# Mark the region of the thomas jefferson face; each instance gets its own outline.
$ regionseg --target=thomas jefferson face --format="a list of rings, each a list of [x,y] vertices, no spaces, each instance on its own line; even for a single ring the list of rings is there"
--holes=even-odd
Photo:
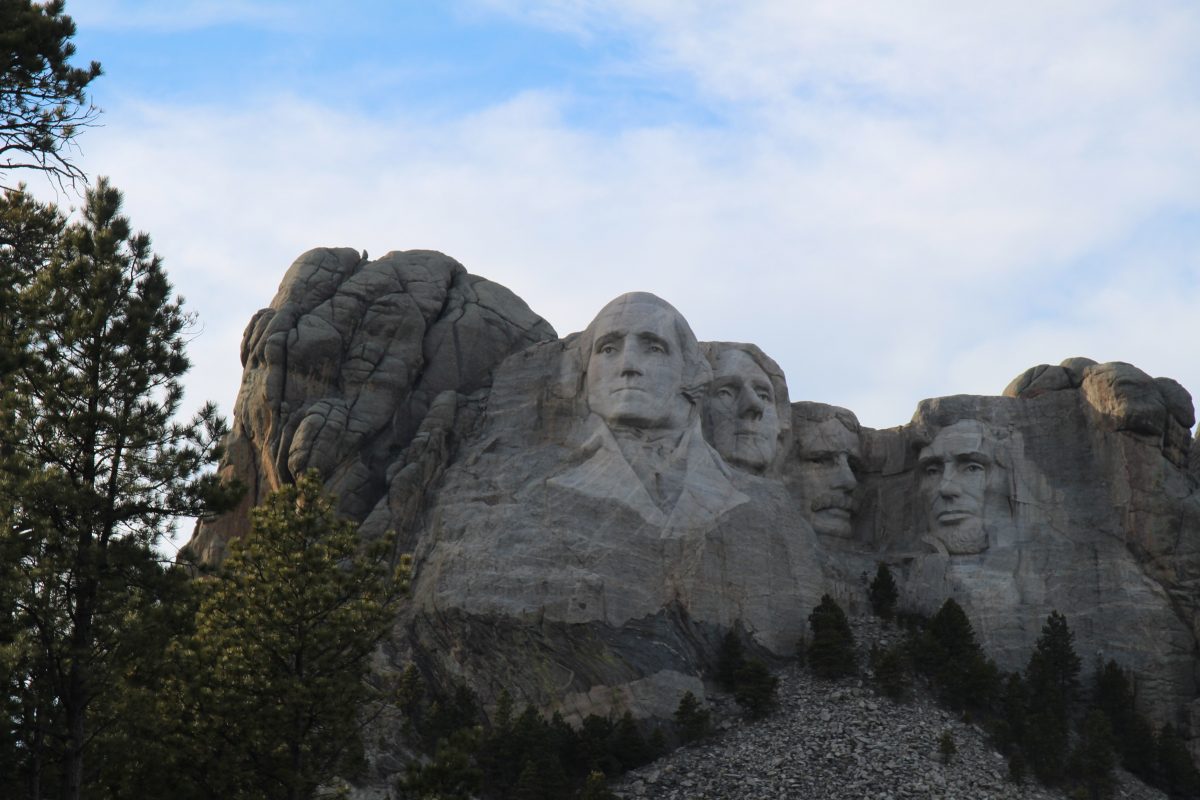
[[[859,436],[835,418],[829,418],[798,430],[796,439],[799,458],[799,483],[810,523],[817,533],[840,538],[850,537],[852,533],[852,520],[855,510],[853,493],[857,486],[855,472],[860,460]]]
[[[775,457],[780,427],[773,388],[769,377],[746,351],[729,347],[719,354],[714,365],[714,378],[710,386],[705,406],[705,423],[714,447],[728,463],[757,472],[763,471]]]
[[[674,310],[640,298],[628,299],[622,296],[604,308],[591,326],[593,337],[587,368],[587,396],[590,409],[610,425],[635,427],[649,430],[682,429],[686,423],[692,405],[682,393],[683,357]]]
[[[929,533],[944,544],[950,554],[980,553],[987,548],[987,534],[983,527],[984,509],[989,473],[994,467],[990,444],[981,425],[970,421],[961,421],[940,431],[930,444],[921,450],[918,463],[922,494],[927,504]]]

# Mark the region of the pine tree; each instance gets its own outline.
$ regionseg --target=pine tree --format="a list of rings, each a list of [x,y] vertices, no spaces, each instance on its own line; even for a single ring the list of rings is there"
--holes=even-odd
[[[191,721],[189,762],[195,769],[195,780],[207,783],[211,794],[231,797],[250,790],[262,798],[306,799],[333,776],[352,777],[360,757],[362,714],[368,701],[378,700],[364,681],[371,652],[390,628],[395,603],[407,586],[407,560],[390,567],[386,540],[362,553],[354,524],[336,517],[331,499],[323,495],[320,477],[310,470],[292,486],[282,487],[252,512],[250,533],[231,543],[230,554],[217,575],[201,579],[202,594],[194,636],[182,646],[181,658],[186,670],[175,690],[182,717]]]
[[[1126,672],[1111,660],[1096,670],[1093,697],[1093,705],[1106,716],[1110,724],[1122,764],[1126,769],[1144,779],[1152,779],[1154,768],[1154,752],[1153,731],[1148,721],[1136,710],[1136,700],[1132,684]]]
[[[945,730],[942,734],[939,740],[939,754],[943,763],[948,765],[957,753],[957,747],[950,730]]]
[[[82,794],[88,749],[96,739],[90,717],[112,686],[125,630],[143,596],[134,581],[157,566],[156,546],[176,516],[197,516],[229,506],[232,497],[206,469],[219,455],[218,442],[227,430],[210,404],[189,423],[175,421],[182,396],[180,379],[190,365],[183,350],[190,317],[185,314],[145,234],[135,234],[120,212],[121,194],[102,178],[87,194],[81,220],[58,230],[53,211],[38,211],[19,200],[6,204],[36,218],[30,225],[56,241],[42,240],[38,234],[20,248],[22,263],[6,262],[5,277],[16,276],[18,285],[4,311],[5,335],[17,332],[3,356],[7,368],[0,397],[0,492],[9,521],[0,536],[8,569],[17,571],[21,590],[11,601],[21,633],[18,663],[25,759],[46,792],[52,779],[59,794],[73,800]],[[53,777],[44,767],[58,765]]]
[[[630,712],[626,711],[618,720],[614,727],[610,749],[614,757],[620,765],[621,771],[628,771],[648,762],[651,758],[648,746]]]
[[[869,597],[874,613],[879,617],[885,620],[891,620],[898,597],[898,590],[890,570],[885,563],[880,562],[877,568],[876,575],[869,587]]]
[[[608,789],[607,781],[603,773],[598,771],[593,771],[588,776],[583,789],[580,795],[580,800],[616,800],[616,796]]]
[[[615,724],[610,719],[594,714],[589,714],[584,720],[579,732],[580,759],[587,772],[599,770],[608,775],[617,775],[620,771],[620,765],[612,754],[610,744]]]
[[[735,699],[749,714],[753,718],[761,718],[775,705],[779,679],[774,676],[763,662],[757,659],[750,659],[737,671],[734,692]]]
[[[1029,710],[1029,700],[1027,688],[1021,674],[1013,671],[1004,680],[1000,690],[998,714],[993,726],[993,735],[999,749],[1004,753],[1018,758],[1023,773],[1024,760],[1020,749],[1024,741]]]
[[[730,629],[723,638],[718,654],[716,678],[719,685],[726,691],[733,691],[736,681],[736,673],[744,665],[744,650],[740,635],[736,629]]]
[[[709,710],[702,707],[699,701],[691,691],[687,691],[681,698],[674,715],[676,730],[680,740],[684,743],[691,743],[707,736],[711,727],[711,714]]]
[[[397,787],[400,797],[416,800],[435,798],[439,800],[475,800],[483,785],[483,776],[475,762],[474,755],[478,747],[479,728],[469,728],[457,731],[445,741],[431,761],[423,765],[411,762],[406,774]],[[263,795],[251,794],[247,797],[258,797]]]
[[[1105,800],[1112,796],[1115,785],[1114,770],[1117,764],[1113,733],[1107,715],[1099,709],[1093,709],[1086,717],[1081,730],[1079,739],[1071,758],[1071,771],[1076,782],[1087,794],[1090,800]]]
[[[1080,660],[1073,648],[1073,636],[1065,618],[1057,612],[1051,612],[1042,630],[1025,672],[1030,711],[1025,729],[1023,749],[1027,760],[1034,773],[1043,783],[1052,784],[1063,780],[1068,753],[1070,716],[1079,684]]]
[[[984,708],[990,705],[998,684],[998,676],[993,665],[987,660],[976,640],[973,627],[960,605],[952,599],[947,599],[930,621],[920,646],[922,670],[932,678],[940,696],[952,708],[960,710],[969,707]]]
[[[893,700],[900,701],[908,695],[909,687],[908,665],[903,646],[895,645],[884,649],[873,646],[870,656],[870,664],[874,681],[882,693]]]
[[[1168,723],[1161,728],[1156,739],[1157,785],[1168,793],[1173,800],[1194,800],[1200,796],[1200,776],[1182,739],[1172,725]]]
[[[809,617],[812,638],[807,648],[807,657],[810,668],[820,678],[835,679],[855,674],[857,669],[853,635],[845,615],[839,605],[828,595],[824,595]]]
[[[63,0],[36,3],[29,0],[3,0],[0,4],[0,78],[0,149],[0,181],[5,181],[6,172],[15,169],[38,171],[68,183],[83,177],[83,173],[69,158],[70,147],[79,130],[93,121],[98,111],[86,101],[85,90],[90,82],[101,74],[100,64],[93,61],[87,68],[73,67],[69,62],[76,49],[70,41],[76,30],[71,18],[63,14]]]

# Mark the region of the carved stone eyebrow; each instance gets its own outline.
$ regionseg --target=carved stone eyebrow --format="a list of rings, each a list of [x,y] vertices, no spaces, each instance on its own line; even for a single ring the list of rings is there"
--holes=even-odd
[[[619,329],[614,331],[610,331],[597,338],[594,343],[593,352],[599,352],[602,347],[610,343],[623,339],[627,332]]]
[[[671,352],[671,346],[669,342],[656,334],[648,331],[645,331],[638,334],[639,340],[645,343],[657,344],[661,346],[669,353]]]
[[[954,461],[958,463],[979,463],[985,465],[989,465],[993,463],[993,459],[988,455],[984,453],[975,451],[964,453],[959,453],[954,455]]]
[[[918,457],[918,468],[924,469],[925,468],[932,465],[942,465],[945,459],[939,456],[931,454],[927,454]]]

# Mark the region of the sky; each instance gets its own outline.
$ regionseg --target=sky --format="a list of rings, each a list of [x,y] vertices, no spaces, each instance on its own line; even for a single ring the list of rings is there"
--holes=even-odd
[[[269,302],[290,262],[314,246],[350,246],[379,256],[390,250],[435,249],[514,291],[562,335],[581,329],[610,298],[628,291],[653,291],[679,308],[701,340],[754,341],[783,366],[792,398],[850,407],[865,425],[880,428],[907,423],[921,398],[961,393],[997,394],[1025,368],[1074,356],[1126,361],[1200,391],[1200,8],[1193,0],[847,3],[830,0],[488,0],[327,2],[318,0],[68,0],[80,61],[99,60],[106,73],[91,85],[101,124],[80,134],[78,163],[122,188],[134,226],[150,233],[174,283],[198,317],[185,407],[213,400],[230,415],[240,379],[239,346],[244,325]]]

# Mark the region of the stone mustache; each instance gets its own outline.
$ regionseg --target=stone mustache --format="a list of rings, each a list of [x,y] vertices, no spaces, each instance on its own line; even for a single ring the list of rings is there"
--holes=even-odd
[[[949,596],[965,607],[987,652],[1005,669],[1020,668],[1052,609],[1068,616],[1080,654],[1113,659],[1136,674],[1143,711],[1193,733],[1200,732],[1196,653],[1200,630],[1200,498],[1191,396],[1173,380],[1151,377],[1130,365],[1075,358],[1026,370],[999,396],[955,396],[922,401],[908,424],[884,430],[864,429],[848,409],[791,399],[779,365],[751,343],[699,342],[678,310],[654,295],[633,292],[610,301],[583,332],[562,338],[513,294],[434,251],[393,252],[373,262],[346,248],[307,252],[290,268],[272,304],[252,318],[242,344],[243,375],[224,470],[252,488],[242,508],[199,528],[188,548],[199,559],[219,562],[229,539],[245,532],[248,508],[301,471],[315,468],[368,540],[395,531],[399,550],[415,554],[413,595],[385,652],[393,669],[414,662],[438,686],[464,681],[489,705],[504,691],[574,719],[628,709],[640,717],[670,718],[684,690],[704,697],[720,637],[736,628],[762,656],[788,658],[806,631],[807,615],[826,592],[853,613],[867,609],[865,576],[885,561],[898,579],[904,608],[931,613]]]

